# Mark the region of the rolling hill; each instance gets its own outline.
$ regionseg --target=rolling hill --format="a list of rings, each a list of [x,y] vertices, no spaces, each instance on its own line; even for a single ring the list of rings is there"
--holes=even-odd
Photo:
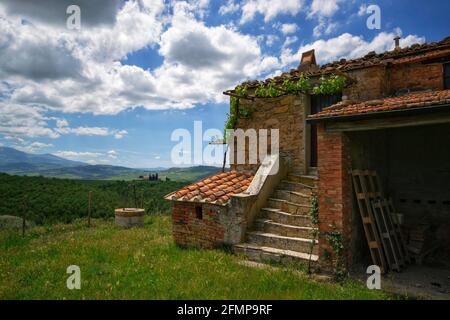
[[[220,168],[207,166],[200,166],[184,168],[173,168],[167,169],[163,168],[145,169],[136,169],[119,166],[105,165],[89,165],[85,163],[65,159],[49,154],[31,154],[7,147],[0,147],[0,172],[16,175],[38,176],[73,179],[94,180],[133,180],[137,179],[142,175],[158,172],[160,179],[164,180],[167,178],[174,181],[193,181],[214,174],[220,170]]]
[[[18,174],[29,172],[54,169],[66,167],[70,167],[84,165],[84,163],[61,158],[51,154],[31,154],[20,151],[13,148],[5,147],[0,147],[0,172],[4,172],[13,174],[17,173]]]

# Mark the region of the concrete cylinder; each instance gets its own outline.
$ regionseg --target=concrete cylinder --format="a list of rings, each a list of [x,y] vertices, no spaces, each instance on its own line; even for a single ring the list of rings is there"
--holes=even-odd
[[[144,225],[144,221],[145,209],[133,208],[118,208],[120,209],[115,209],[115,224],[123,228],[127,228],[143,226]]]

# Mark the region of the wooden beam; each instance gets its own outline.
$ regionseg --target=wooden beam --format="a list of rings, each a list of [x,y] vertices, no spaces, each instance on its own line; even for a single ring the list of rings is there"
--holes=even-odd
[[[426,115],[419,115],[411,116],[384,118],[362,120],[345,122],[326,122],[326,131],[330,132],[349,131],[360,131],[375,130],[389,128],[393,128],[417,126],[436,124],[450,123],[450,114],[448,113],[437,113]]]
[[[248,96],[242,96],[229,91],[226,91],[222,93],[225,95],[235,97],[240,99],[244,99],[254,101],[255,99],[255,97],[253,96],[246,95]]]

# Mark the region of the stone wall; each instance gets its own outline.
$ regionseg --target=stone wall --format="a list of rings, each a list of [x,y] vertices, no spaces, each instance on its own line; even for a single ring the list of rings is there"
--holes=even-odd
[[[240,118],[236,128],[245,130],[250,129],[279,129],[279,146],[280,154],[289,159],[292,165],[292,169],[301,172],[305,172],[306,158],[305,148],[307,136],[305,128],[305,116],[306,112],[309,107],[309,96],[284,96],[277,98],[258,98],[254,101],[241,99],[241,108],[250,108],[253,112],[249,118]],[[261,161],[256,165],[233,165],[232,168],[236,170],[250,170],[255,171],[258,167]],[[234,160],[236,158],[237,148],[235,148]],[[246,144],[246,154],[248,154],[248,144]],[[269,134],[268,144],[270,145],[270,131]]]
[[[386,68],[383,66],[376,66],[372,67],[363,69],[359,69],[348,72],[349,76],[358,82],[353,85],[344,89],[343,94],[349,98],[347,99],[358,101],[364,101],[378,99],[386,95],[388,91],[386,84]]]
[[[214,248],[223,245],[225,234],[225,229],[220,221],[220,217],[226,214],[227,207],[205,204],[199,204],[187,202],[173,202],[172,213],[173,236],[176,243],[181,246],[193,246],[205,248]],[[197,217],[196,207],[198,207],[202,207],[202,218]]]

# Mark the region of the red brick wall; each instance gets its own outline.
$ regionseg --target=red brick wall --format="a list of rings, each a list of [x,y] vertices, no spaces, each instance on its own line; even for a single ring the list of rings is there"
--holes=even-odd
[[[196,207],[198,204],[186,202],[174,202],[172,209],[172,220],[174,241],[179,245],[184,246],[193,246],[205,248],[213,248],[222,245],[224,241],[224,227],[220,224],[219,215],[224,213],[225,207],[203,204],[203,219],[198,219],[196,215]]]
[[[348,138],[344,133],[336,132],[326,132],[324,124],[320,124],[318,128],[318,163],[319,185],[318,191],[319,203],[319,228],[320,234],[319,239],[320,255],[322,256],[326,249],[330,254],[333,251],[329,245],[326,237],[326,233],[333,230],[332,225],[336,226],[337,231],[341,233],[344,241],[346,260],[349,264],[351,261],[350,250],[352,203],[351,193],[352,189],[350,173],[351,167],[350,143]]]
[[[407,88],[413,90],[431,89],[436,90],[441,90],[444,88],[443,71],[443,67],[442,63],[426,64],[417,63],[413,64],[404,64],[385,67],[386,66],[377,66],[350,71],[349,76],[355,79],[357,83],[345,89],[343,94],[352,100],[363,101],[381,98],[395,94],[398,90]]]
[[[391,71],[390,88],[390,93],[394,94],[397,90],[406,88],[413,89],[427,89],[442,90],[444,85],[443,80],[443,68],[442,64],[422,64],[418,63],[414,64],[400,65],[392,67]]]

